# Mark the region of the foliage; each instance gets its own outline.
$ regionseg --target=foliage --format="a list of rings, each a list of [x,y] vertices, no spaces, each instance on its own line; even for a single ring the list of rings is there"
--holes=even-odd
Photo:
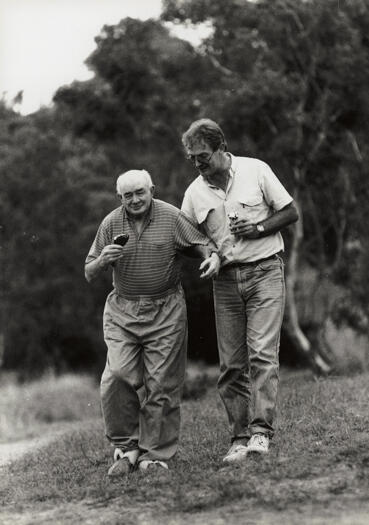
[[[271,164],[302,210],[304,235],[300,256],[322,276],[338,283],[345,291],[334,306],[333,318],[338,322],[345,320],[367,333],[368,286],[366,276],[369,249],[366,238],[365,214],[369,203],[368,148],[366,137],[368,132],[369,8],[363,0],[344,1],[240,0],[165,0],[162,20],[141,21],[128,18],[113,26],[105,25],[96,39],[96,48],[86,61],[95,74],[93,79],[61,87],[54,96],[54,107],[23,118],[4,104],[0,103],[1,181],[7,191],[1,198],[2,267],[0,308],[5,340],[5,365],[34,371],[50,366],[57,369],[93,366],[100,372],[104,359],[101,331],[101,314],[110,276],[88,287],[83,278],[83,262],[100,221],[117,203],[114,196],[115,176],[129,168],[147,168],[155,179],[158,197],[179,206],[185,189],[196,174],[182,159],[181,134],[192,120],[207,115],[222,123],[232,153],[259,157]],[[216,361],[216,346],[210,286],[197,278],[198,264],[186,262],[184,279],[190,320],[190,355]],[[165,23],[169,21],[176,24],[211,22],[214,30],[198,49],[171,34]],[[284,233],[288,246],[291,240],[291,230]]]
[[[291,192],[299,194],[305,222],[305,241],[302,254],[308,261],[326,271],[333,265],[339,266],[343,250],[356,238],[362,243],[366,235],[360,219],[362,209],[368,209],[366,204],[369,188],[365,167],[369,152],[365,138],[368,128],[368,93],[366,86],[369,75],[369,48],[366,33],[369,26],[369,9],[361,0],[338,3],[334,0],[297,2],[287,0],[250,2],[235,0],[224,6],[224,2],[207,0],[185,1],[168,0],[164,2],[163,19],[180,22],[189,21],[196,23],[211,19],[214,31],[204,45],[204,53],[217,60],[219,74],[227,77],[228,88],[223,93],[223,100],[220,107],[221,117],[232,150],[241,154],[246,151],[269,161]],[[202,114],[213,114],[212,100],[202,110]]]
[[[224,5],[221,1],[168,0],[164,2],[163,19],[178,23],[199,23],[211,19],[214,31],[203,45],[203,52],[217,64],[219,75],[227,78],[222,101],[217,108],[233,152],[264,158],[270,163],[292,194],[301,212],[300,221],[303,225],[303,241],[300,252],[301,259],[318,270],[322,277],[344,287],[346,292],[337,304],[332,300],[333,311],[326,311],[337,323],[348,322],[358,330],[368,333],[368,287],[363,287],[366,262],[367,234],[362,212],[368,210],[369,181],[367,170],[369,151],[366,139],[369,119],[368,107],[369,50],[367,32],[369,25],[369,7],[364,1],[343,2],[314,0],[295,2],[288,0],[248,2],[235,0]],[[201,110],[203,115],[214,114],[213,100],[209,100]],[[349,315],[349,311],[356,311],[356,315]]]
[[[94,172],[100,171],[105,159],[97,152],[91,154],[89,146],[81,141],[73,141],[53,126],[53,114],[42,113],[23,119],[8,112],[8,121],[3,122],[2,182],[8,192],[1,197],[2,246],[2,306],[6,352],[5,365],[31,371],[51,366],[61,370],[67,362],[70,366],[78,368],[95,365],[97,348],[91,343],[97,332],[90,320],[94,315],[88,288],[83,277],[83,263],[91,238],[91,222],[95,214],[90,211],[85,193],[90,187]]]
[[[158,195],[178,205],[188,181],[188,171],[178,159],[182,158],[180,135],[187,123],[189,114],[197,114],[197,108],[200,104],[199,97],[205,98],[209,82],[215,81],[215,71],[208,59],[194,50],[190,44],[170,35],[168,30],[157,21],[149,20],[143,22],[127,18],[115,26],[104,26],[96,40],[97,48],[88,59],[87,63],[97,76],[89,82],[76,83],[58,90],[54,99],[65,121],[73,130],[76,135],[85,137],[104,146],[112,162],[116,173],[135,167],[148,169],[157,185]]]

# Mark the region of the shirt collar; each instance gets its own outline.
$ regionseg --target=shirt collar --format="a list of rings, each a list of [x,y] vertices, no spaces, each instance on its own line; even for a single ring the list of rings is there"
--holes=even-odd
[[[229,172],[231,177],[233,178],[235,174],[236,168],[236,159],[232,154],[228,152],[228,154],[231,160],[231,164]]]

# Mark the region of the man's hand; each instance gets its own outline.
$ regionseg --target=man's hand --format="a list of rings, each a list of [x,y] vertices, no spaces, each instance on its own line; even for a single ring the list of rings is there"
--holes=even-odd
[[[255,223],[253,223],[249,220],[244,218],[238,218],[230,223],[230,230],[232,234],[248,239],[256,239],[260,237],[260,234]]]
[[[199,268],[202,273],[200,274],[200,278],[212,278],[218,275],[220,267],[220,259],[218,255],[214,252],[211,255],[202,262]]]
[[[232,234],[248,239],[256,239],[262,236],[272,235],[277,232],[278,232],[283,228],[297,221],[298,219],[298,213],[293,203],[292,202],[280,210],[275,212],[270,216],[262,221],[262,225],[264,226],[265,230],[261,235],[257,229],[257,225],[249,220],[244,218],[238,218],[231,221],[230,226],[230,230]]]
[[[119,245],[115,244],[111,244],[104,247],[100,255],[99,260],[100,267],[105,268],[109,266],[109,264],[113,264],[116,261],[123,256],[123,247]]]

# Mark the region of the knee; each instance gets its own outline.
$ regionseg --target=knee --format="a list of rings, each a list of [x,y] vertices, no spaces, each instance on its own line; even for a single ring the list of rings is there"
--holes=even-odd
[[[106,385],[113,384],[118,382],[132,388],[137,389],[141,387],[143,382],[141,376],[136,372],[134,373],[123,368],[117,367],[106,367],[102,376],[101,381],[101,386]]]
[[[242,384],[247,380],[247,376],[245,368],[230,368],[221,373],[218,382],[217,386],[219,391],[223,392],[234,388],[235,385]]]
[[[162,404],[170,404],[168,405],[178,404],[180,401],[182,386],[179,382],[169,382],[147,381],[145,384],[146,390],[146,394],[147,400],[158,402]]]
[[[277,351],[273,349],[266,349],[261,351],[255,352],[250,352],[250,367],[258,369],[266,369],[273,368],[277,366],[279,361]]]

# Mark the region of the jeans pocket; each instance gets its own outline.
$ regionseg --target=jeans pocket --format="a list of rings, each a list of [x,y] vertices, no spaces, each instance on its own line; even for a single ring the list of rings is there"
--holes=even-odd
[[[265,260],[267,261],[261,261],[257,266],[257,268],[263,271],[270,271],[276,269],[280,269],[281,267],[281,261],[279,258],[275,257],[276,258]]]

